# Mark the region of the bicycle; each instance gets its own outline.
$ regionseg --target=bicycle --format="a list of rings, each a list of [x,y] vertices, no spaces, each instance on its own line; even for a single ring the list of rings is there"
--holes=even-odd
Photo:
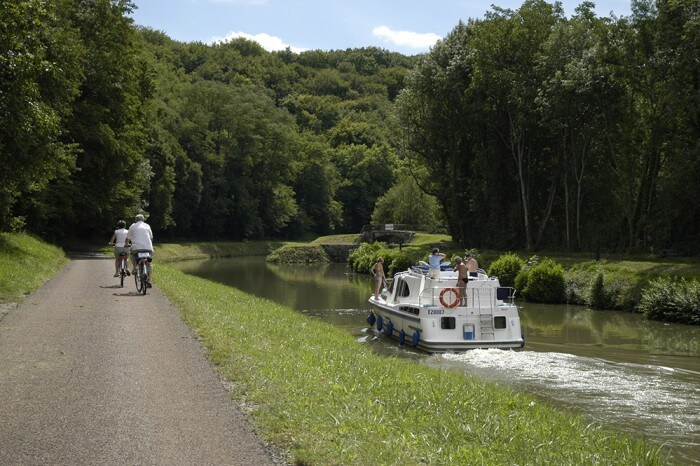
[[[147,288],[151,287],[149,276],[149,269],[148,265],[152,260],[151,252],[146,250],[136,251],[137,263],[136,273],[134,276],[137,293],[138,292],[144,295],[147,293]]]
[[[127,260],[127,253],[122,251],[119,255],[120,266],[119,268],[120,284],[123,289],[124,285],[124,282],[125,278],[128,274],[127,269],[128,271]]]

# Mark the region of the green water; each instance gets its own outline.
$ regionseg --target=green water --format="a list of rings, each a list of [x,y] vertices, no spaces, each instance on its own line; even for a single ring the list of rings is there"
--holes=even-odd
[[[464,372],[530,392],[552,404],[572,410],[604,424],[645,437],[669,451],[673,461],[684,464],[700,464],[700,327],[695,327],[649,321],[636,314],[591,310],[576,306],[521,303],[521,321],[527,342],[523,351],[475,350],[457,354],[429,355],[404,347],[368,328],[366,317],[370,308],[367,301],[372,289],[370,277],[350,274],[344,264],[304,266],[267,264],[262,257],[242,258],[184,262],[177,267],[188,273],[222,283],[289,306],[310,317],[324,320],[351,333],[360,344],[371,346],[376,352],[410,358],[427,365]]]

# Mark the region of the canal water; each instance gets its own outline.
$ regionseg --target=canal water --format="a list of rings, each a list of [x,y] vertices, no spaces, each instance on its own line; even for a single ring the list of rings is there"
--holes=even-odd
[[[289,306],[310,317],[324,320],[351,333],[360,344],[367,345],[379,353],[411,358],[429,366],[464,372],[532,394],[555,406],[576,412],[601,424],[648,439],[670,453],[671,461],[682,464],[700,464],[700,327],[689,326],[648,321],[639,315],[609,311],[596,311],[576,306],[521,303],[521,321],[526,341],[525,349],[520,351],[474,350],[462,353],[429,355],[397,343],[367,327],[366,317],[370,309],[367,303],[372,287],[369,277],[349,273],[345,264],[312,265],[269,265],[260,257],[239,258],[184,262],[176,266],[187,273],[209,279]]]

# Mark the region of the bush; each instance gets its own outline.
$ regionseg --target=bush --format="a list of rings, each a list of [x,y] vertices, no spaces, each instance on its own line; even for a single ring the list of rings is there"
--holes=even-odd
[[[349,254],[348,263],[352,271],[365,274],[369,273],[370,269],[378,257],[381,256],[380,251],[386,248],[386,243],[380,242],[376,242],[374,243],[363,243],[356,249]]]
[[[606,270],[604,273],[604,289],[606,300],[603,309],[611,309],[627,311],[633,311],[638,305],[641,298],[641,284],[644,280],[640,277],[635,277],[632,273],[620,271],[614,271]]]
[[[566,303],[573,304],[586,305],[590,303],[590,292],[593,280],[595,276],[593,270],[584,270],[572,269],[566,272],[565,271],[566,289]]]
[[[610,300],[608,294],[605,289],[604,276],[603,271],[599,271],[596,276],[596,277],[591,286],[589,296],[590,294],[589,303],[592,307],[600,309],[610,309]]]
[[[284,245],[271,253],[267,258],[267,262],[280,263],[328,263],[330,260],[322,246],[318,245]]]
[[[395,249],[387,250],[382,252],[386,267],[387,276],[392,276],[397,272],[405,271],[406,270],[417,262],[413,257],[404,251]]]
[[[700,325],[700,281],[687,281],[683,278],[678,279],[666,278],[660,278],[650,282],[648,287],[643,291],[639,307],[641,312],[649,319],[678,322],[689,324]]]
[[[532,268],[539,264],[539,257],[535,255],[528,259],[524,266],[522,266],[515,279],[515,287],[517,291],[519,291],[522,296],[525,296],[525,291],[527,288],[530,275]]]
[[[406,270],[417,262],[417,252],[412,254],[406,250],[392,249],[387,248],[387,244],[379,241],[374,243],[362,243],[359,248],[350,253],[348,259],[348,263],[352,271],[363,274],[369,273],[369,270],[376,261],[378,257],[382,257],[384,261],[384,268],[386,276],[392,276],[394,273]]]
[[[546,303],[560,303],[565,301],[565,287],[564,272],[562,266],[551,259],[544,259],[542,262],[529,269],[527,273],[526,284],[522,290],[523,294],[527,300]],[[516,279],[516,284],[521,276],[520,273]]]
[[[525,265],[525,261],[516,254],[511,252],[508,252],[497,259],[492,263],[488,270],[488,276],[498,276],[501,286],[515,286],[516,278],[521,269]]]
[[[601,268],[599,264],[594,264],[582,269],[574,268],[565,273],[566,281],[566,302],[572,304],[583,304],[599,309],[609,309],[633,311],[640,301],[642,277],[636,277],[633,273],[618,270],[609,270]]]

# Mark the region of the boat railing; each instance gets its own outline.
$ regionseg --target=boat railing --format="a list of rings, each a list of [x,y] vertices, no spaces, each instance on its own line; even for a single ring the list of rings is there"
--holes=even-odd
[[[478,309],[492,313],[494,309],[498,306],[499,301],[505,303],[514,304],[515,294],[515,289],[512,287],[495,287],[490,281],[471,280],[466,288],[459,288],[456,282],[450,283],[442,282],[438,285],[425,288],[419,296],[419,305],[423,306],[427,305],[449,307],[454,301],[456,295],[443,296],[444,291],[448,289],[459,289],[460,293],[460,301],[458,306],[464,306]]]

